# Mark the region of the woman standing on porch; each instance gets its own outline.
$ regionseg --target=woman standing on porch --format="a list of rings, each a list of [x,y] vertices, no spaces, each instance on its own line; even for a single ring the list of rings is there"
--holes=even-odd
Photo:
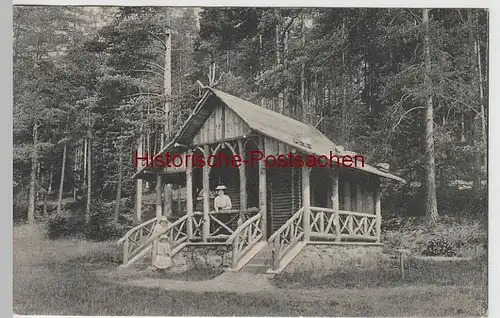
[[[168,220],[166,216],[162,216],[158,223],[155,227],[153,233],[153,237],[160,235],[157,241],[155,241],[154,247],[153,251],[154,251],[153,257],[152,270],[154,271],[158,269],[167,269],[172,266],[171,253],[171,244],[170,239],[166,231],[168,227]]]
[[[225,195],[224,190],[225,192],[226,188],[224,185],[219,185],[216,189],[217,192],[218,190],[218,195],[214,200],[214,207],[215,211],[226,211],[231,209],[232,207],[231,201],[229,196]]]

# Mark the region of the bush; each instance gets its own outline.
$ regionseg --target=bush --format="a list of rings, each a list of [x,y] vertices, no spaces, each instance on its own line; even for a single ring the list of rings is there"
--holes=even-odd
[[[84,229],[84,217],[66,212],[57,213],[50,216],[48,222],[48,238],[53,239],[64,237],[77,235],[82,233]]]
[[[124,224],[110,220],[111,211],[100,200],[95,200],[91,205],[91,212],[89,225],[85,226],[85,216],[83,211],[71,212],[66,211],[61,213],[50,216],[48,223],[48,237],[51,239],[84,234],[87,239],[98,241],[114,240],[123,236],[130,227],[127,222]]]
[[[103,241],[110,240],[115,234],[114,227],[108,224],[108,216],[105,214],[108,209],[101,200],[94,200],[90,207],[91,214],[90,215],[90,220],[89,224],[85,228],[85,237],[92,240],[99,241]]]
[[[91,212],[90,221],[85,230],[85,234],[87,238],[92,240],[101,241],[116,239],[122,236],[126,232],[126,228],[122,224],[112,221],[110,221],[109,217],[110,213],[109,208],[100,200],[95,200],[91,205]]]
[[[410,250],[412,254],[419,255],[423,254],[430,255],[451,255],[463,257],[475,257],[484,254],[487,243],[487,229],[482,222],[468,218],[460,217],[451,217],[443,216],[433,225],[427,225],[424,218],[418,218],[414,217],[389,219],[382,222],[382,241],[388,249],[406,249]]]
[[[427,244],[426,248],[422,253],[423,255],[430,256],[456,256],[457,253],[455,248],[447,239],[440,237],[441,238],[437,238],[430,240]]]
[[[487,191],[480,191],[479,193],[475,193],[472,189],[461,189],[457,186],[450,186],[442,193],[438,191],[438,196],[439,208],[448,215],[469,217],[478,220],[486,221],[488,213],[488,202]]]

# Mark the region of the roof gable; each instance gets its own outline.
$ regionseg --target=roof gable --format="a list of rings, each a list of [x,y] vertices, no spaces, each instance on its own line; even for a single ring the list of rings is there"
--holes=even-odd
[[[221,102],[219,102],[199,129],[189,144],[198,145],[218,142],[222,140],[229,139],[242,138],[250,132],[250,128],[246,122],[235,112],[230,108]]]

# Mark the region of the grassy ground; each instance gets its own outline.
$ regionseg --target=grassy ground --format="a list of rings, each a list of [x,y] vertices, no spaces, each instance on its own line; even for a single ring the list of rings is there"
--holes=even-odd
[[[411,281],[401,284],[388,284],[382,287],[371,283],[371,287],[343,288],[334,288],[317,282],[338,280],[340,276],[328,276],[308,284],[299,277],[278,276],[279,286],[270,291],[257,291],[253,293],[201,292],[171,291],[158,288],[135,287],[120,285],[112,281],[99,280],[98,272],[115,270],[116,264],[112,262],[114,243],[92,243],[80,240],[64,240],[50,241],[43,238],[41,230],[32,227],[20,226],[14,228],[14,312],[18,314],[83,315],[125,315],[258,316],[456,316],[477,316],[481,314],[481,288],[478,280],[464,280],[462,284],[454,278],[452,285],[442,281],[427,281],[422,284]],[[188,279],[192,274],[184,274],[188,276],[176,276],[176,279]],[[300,288],[290,288],[296,282],[303,284]],[[337,287],[355,287],[342,283]],[[431,277],[442,276],[439,272]],[[211,272],[200,275],[212,276]]]
[[[363,268],[354,266],[347,269],[342,269],[334,271],[330,271],[321,275],[315,275],[315,273],[285,273],[278,276],[273,281],[275,285],[281,288],[326,288],[330,287],[337,288],[355,288],[360,289],[370,287],[389,287],[422,286],[434,285],[441,286],[473,286],[482,287],[486,268],[487,266],[486,259],[482,258],[470,260],[444,260],[440,261],[430,260],[425,260],[417,258],[410,258],[405,260],[405,277],[403,281],[398,260],[384,261],[380,262],[374,266]]]

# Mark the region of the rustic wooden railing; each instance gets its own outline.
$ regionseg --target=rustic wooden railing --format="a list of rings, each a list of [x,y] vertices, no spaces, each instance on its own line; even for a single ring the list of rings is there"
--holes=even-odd
[[[351,240],[372,241],[377,241],[377,219],[375,214],[371,214],[339,210],[338,212],[332,209],[317,207],[310,207],[310,219],[311,239],[315,238],[319,239],[334,240],[338,242]]]
[[[231,211],[223,211],[219,212],[217,211],[213,211],[209,213],[210,225],[209,239],[216,240],[227,240],[234,232],[237,227],[237,222],[239,218],[239,211],[229,210]]]
[[[155,227],[158,221],[156,217],[135,227],[130,230],[119,240],[117,242],[118,247],[122,247],[123,252],[122,260],[123,264],[127,264],[129,261],[129,259],[134,257],[140,252],[140,248],[149,238],[152,234]]]
[[[238,219],[239,221],[241,210],[228,210],[226,211],[211,211],[209,214],[210,225],[210,229],[208,239],[212,240],[225,241],[233,234],[238,227]],[[244,213],[247,218],[255,215],[254,214],[259,212],[259,210],[255,208],[252,208],[245,211]]]
[[[132,264],[146,254],[151,248],[154,241],[160,236],[166,233],[170,238],[172,246],[172,255],[175,255],[183,247],[182,243],[186,242],[188,238],[187,229],[188,216],[186,215],[169,225],[163,233],[153,236],[154,227],[158,221],[157,217],[131,229],[122,239],[117,242],[118,246],[122,245],[123,253],[123,265],[130,265]],[[142,235],[143,231],[147,233],[147,235]],[[143,239],[138,240],[139,236]]]
[[[239,226],[228,239],[226,242],[228,244],[232,244],[232,268],[235,268],[238,264],[238,263],[247,252],[252,249],[255,244],[261,240],[262,236],[262,230],[260,226],[261,219],[261,215],[262,214],[258,213],[252,217]]]
[[[202,240],[203,232],[203,220],[204,222],[203,216],[203,212],[194,211],[192,221],[192,231],[193,233],[192,240]]]
[[[268,239],[268,243],[272,246],[273,254],[273,269],[277,270],[284,255],[299,242],[304,235],[303,222],[302,223],[303,213],[303,206],[282,226]]]
[[[131,265],[150,251],[153,246],[153,242],[157,239],[152,237],[153,232],[159,218],[153,218],[131,229],[117,242],[118,248],[122,250],[122,261],[123,265]],[[172,243],[172,255],[175,255],[178,251],[184,247],[186,241],[199,241],[203,240],[203,225],[204,221],[203,212],[196,211],[190,220],[187,214],[180,218],[170,225],[162,235],[167,233]],[[239,210],[230,210],[221,212],[210,212],[210,218],[214,226],[211,229],[208,239],[221,241],[221,244],[233,244],[226,241],[235,233],[242,233],[242,226],[250,230],[246,222],[238,227]],[[260,216],[258,209],[252,208],[244,212],[247,217],[254,215],[250,218],[254,221],[256,216]],[[191,222],[192,234],[190,238],[188,235],[188,223]],[[253,244],[254,236],[247,238],[249,242],[243,244]],[[254,229],[252,232],[247,235],[254,235]]]

